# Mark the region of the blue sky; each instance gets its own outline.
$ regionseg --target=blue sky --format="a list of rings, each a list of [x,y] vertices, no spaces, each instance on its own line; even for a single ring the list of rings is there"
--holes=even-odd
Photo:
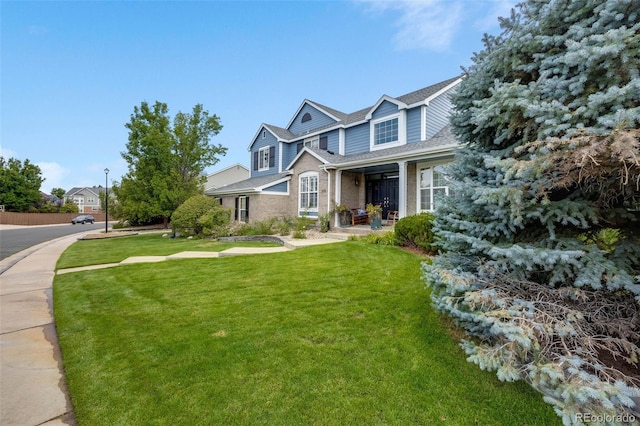
[[[198,103],[221,118],[222,132],[211,140],[228,148],[227,154],[208,173],[238,163],[249,166],[248,146],[262,122],[284,127],[305,98],[348,113],[374,104],[383,95],[398,96],[460,74],[460,66],[468,66],[473,53],[482,49],[482,34],[498,34],[497,16],[507,16],[515,1],[503,0],[345,1],[211,1],[189,2],[167,1],[39,1],[1,1],[0,150],[5,158],[13,157],[40,165],[44,179],[41,191],[48,193],[56,186],[67,190],[76,186],[105,185],[104,168],[110,168],[109,185],[128,171],[120,153],[125,150],[128,134],[125,127],[136,104],[159,101],[167,103],[171,117],[178,111],[188,112]]]

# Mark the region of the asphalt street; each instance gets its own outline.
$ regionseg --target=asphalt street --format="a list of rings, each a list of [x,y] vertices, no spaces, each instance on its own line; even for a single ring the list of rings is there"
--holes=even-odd
[[[0,260],[4,259],[23,250],[46,241],[49,241],[60,237],[82,232],[87,231],[100,230],[104,230],[105,222],[92,224],[78,225],[65,224],[45,226],[28,226],[22,227],[0,226]]]

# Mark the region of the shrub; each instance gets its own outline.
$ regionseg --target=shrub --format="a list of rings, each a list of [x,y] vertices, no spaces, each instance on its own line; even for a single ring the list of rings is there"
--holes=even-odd
[[[372,244],[377,244],[382,245],[393,246],[398,245],[396,236],[394,232],[388,232],[384,233],[373,233],[362,237],[361,239],[366,242]]]
[[[112,227],[114,229],[120,229],[127,228],[130,226],[129,222],[125,220],[126,221],[119,221],[113,224]]]
[[[205,236],[209,236],[215,232],[224,232],[223,229],[229,224],[230,214],[228,210],[221,207],[217,201],[204,195],[198,195],[188,199],[176,209],[172,216],[171,225],[173,231],[184,235]]]
[[[254,222],[250,225],[252,225],[254,235],[271,235],[275,233],[275,230],[274,230],[277,219],[275,218],[269,218],[262,221]]]
[[[271,235],[275,234],[275,230],[279,229],[278,220],[274,218],[270,218],[262,221],[251,222],[251,223],[236,224],[231,232],[232,235],[237,236]]]
[[[217,208],[210,210],[198,219],[197,222],[202,228],[203,235],[215,238],[225,236],[229,236],[230,211],[228,209],[220,208]]]
[[[276,226],[278,231],[278,234],[282,236],[286,236],[290,234],[292,226],[293,226],[293,220],[289,217],[283,217],[278,221]]]
[[[62,213],[79,213],[79,209],[78,205],[72,202],[67,202],[61,206],[59,212]]]
[[[330,222],[332,214],[333,213],[329,212],[324,214],[320,214],[318,217],[320,229],[321,234],[322,233],[326,233],[329,231],[330,227]]]
[[[426,253],[435,254],[438,248],[435,243],[432,227],[432,222],[435,217],[429,213],[422,213],[420,214],[402,218],[395,224],[395,233],[399,245],[407,246],[418,249]]]
[[[316,221],[308,218],[306,214],[304,214],[300,217],[293,219],[293,226],[294,230],[293,233],[293,237],[301,239],[306,238],[306,230]]]
[[[38,208],[38,212],[41,213],[55,213],[58,211],[58,207],[52,204],[44,204]]]

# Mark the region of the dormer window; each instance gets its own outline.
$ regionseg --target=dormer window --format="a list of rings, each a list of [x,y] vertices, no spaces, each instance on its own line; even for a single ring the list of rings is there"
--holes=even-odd
[[[392,118],[394,119],[378,122],[374,124],[374,145],[379,145],[398,141],[398,118]]]
[[[370,148],[372,151],[406,144],[407,133],[406,122],[406,110],[395,114],[370,121]]]
[[[311,120],[312,118],[309,112],[307,112],[302,116],[301,123],[304,123]]]

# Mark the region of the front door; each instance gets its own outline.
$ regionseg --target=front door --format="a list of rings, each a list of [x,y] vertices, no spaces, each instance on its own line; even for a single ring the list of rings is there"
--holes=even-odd
[[[382,175],[381,178],[374,180],[367,180],[367,203],[371,203],[375,205],[381,205],[383,210],[382,217],[386,219],[388,210],[394,211],[398,211],[399,185],[399,180],[397,175],[389,177]]]

